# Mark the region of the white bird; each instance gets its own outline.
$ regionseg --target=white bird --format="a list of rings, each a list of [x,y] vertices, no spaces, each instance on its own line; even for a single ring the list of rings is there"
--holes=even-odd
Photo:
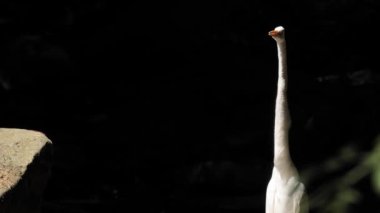
[[[306,194],[304,184],[300,182],[298,172],[291,159],[289,151],[288,138],[288,134],[291,123],[286,94],[287,90],[287,63],[286,52],[285,29],[281,26],[280,26],[269,32],[269,35],[277,42],[278,60],[278,78],[277,93],[275,111],[274,140],[274,166],[271,179],[270,180],[267,187],[266,198],[266,213],[301,213],[308,212]]]

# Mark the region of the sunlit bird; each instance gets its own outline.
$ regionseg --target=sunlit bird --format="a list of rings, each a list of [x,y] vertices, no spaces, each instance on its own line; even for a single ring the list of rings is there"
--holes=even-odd
[[[298,172],[292,161],[289,151],[288,136],[291,123],[286,93],[287,91],[287,61],[286,52],[285,29],[280,26],[269,32],[269,35],[276,41],[278,54],[278,78],[277,93],[275,111],[274,138],[274,166],[271,179],[270,180],[267,187],[266,198],[266,213],[303,213],[308,212],[307,201],[304,184],[300,182]]]

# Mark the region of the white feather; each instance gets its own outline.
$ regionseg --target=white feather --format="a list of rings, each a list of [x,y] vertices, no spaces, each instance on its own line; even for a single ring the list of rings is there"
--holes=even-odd
[[[288,133],[290,126],[290,115],[288,111],[288,107],[286,94],[287,88],[287,72],[286,45],[285,38],[283,34],[284,28],[280,26],[273,29],[278,32],[282,32],[281,37],[273,37],[277,44],[279,65],[279,72],[277,92],[275,115],[274,148],[274,166],[271,179],[268,184],[266,195],[266,213],[303,213],[308,212],[307,198],[304,184],[299,181],[298,172],[291,159],[289,151],[288,137]]]

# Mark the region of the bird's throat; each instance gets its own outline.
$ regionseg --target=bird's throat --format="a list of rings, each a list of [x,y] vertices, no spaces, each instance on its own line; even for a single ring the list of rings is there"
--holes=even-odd
[[[285,41],[277,42],[278,58],[278,78],[277,93],[275,111],[274,143],[275,141],[274,148],[275,152],[274,155],[274,159],[275,165],[285,161],[289,161],[290,157],[288,145],[288,134],[290,126],[290,118],[287,99],[287,68],[286,45]]]

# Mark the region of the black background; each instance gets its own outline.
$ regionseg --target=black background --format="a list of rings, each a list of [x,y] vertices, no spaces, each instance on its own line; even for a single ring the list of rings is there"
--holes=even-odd
[[[270,177],[272,165],[274,103],[277,79],[277,59],[275,42],[266,34],[277,25],[285,26],[288,44],[289,94],[292,123],[290,146],[294,161],[300,171],[317,165],[325,159],[335,155],[344,144],[353,144],[361,151],[371,150],[375,136],[380,132],[379,90],[380,80],[378,59],[379,39],[380,3],[374,0],[308,1],[250,1],[246,0],[224,1],[127,1],[123,3],[102,0],[88,1],[5,1],[0,2],[0,126],[32,129],[44,132],[54,143],[55,155],[52,176],[45,194],[43,212],[264,212],[266,186]],[[350,212],[370,211],[378,207],[378,197],[372,191],[367,177],[356,186],[361,189],[362,200],[350,208]],[[319,188],[317,183],[308,187],[311,192]]]

